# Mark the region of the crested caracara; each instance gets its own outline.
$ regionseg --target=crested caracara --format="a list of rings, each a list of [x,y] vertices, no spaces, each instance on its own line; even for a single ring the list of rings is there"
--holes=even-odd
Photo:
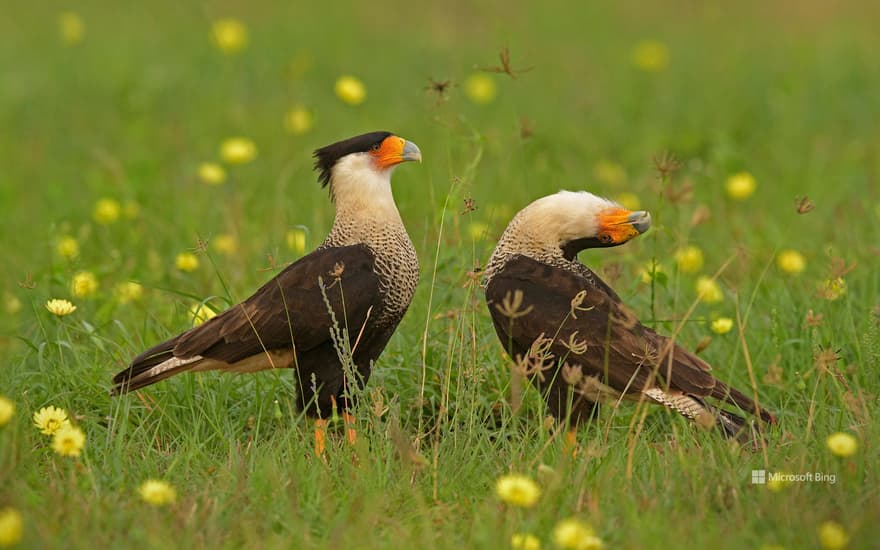
[[[718,424],[725,435],[747,441],[754,437],[742,417],[707,403],[706,398],[714,398],[760,416],[764,421],[773,422],[773,417],[747,396],[713,377],[706,362],[666,337],[641,324],[610,287],[576,258],[581,249],[618,246],[649,229],[652,217],[645,211],[631,212],[610,201],[586,192],[563,191],[534,201],[516,215],[505,230],[484,272],[485,295],[498,337],[510,356],[524,369],[545,398],[549,411],[558,419],[569,418],[573,426],[589,417],[599,402],[646,399],[669,408],[702,425]]]
[[[230,372],[251,372],[276,368],[295,368],[298,385],[298,405],[316,419],[316,452],[323,452],[323,421],[338,405],[351,422],[348,384],[364,382],[370,377],[371,363],[378,358],[411,302],[419,276],[418,258],[393,199],[390,178],[395,167],[404,161],[422,160],[418,146],[389,132],[373,132],[347,139],[316,150],[313,155],[321,184],[328,187],[337,212],[330,234],[316,250],[288,266],[248,298],[206,322],[153,347],[134,358],[128,368],[114,376],[114,393],[120,394],[135,390],[183,372],[215,370]],[[344,362],[352,366],[361,380],[351,380],[345,375]]]

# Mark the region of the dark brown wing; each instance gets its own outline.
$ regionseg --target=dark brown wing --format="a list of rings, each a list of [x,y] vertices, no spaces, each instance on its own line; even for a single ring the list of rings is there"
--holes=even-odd
[[[149,349],[134,359],[128,369],[116,375],[113,381],[119,384],[172,357],[186,359],[199,356],[231,364],[272,349],[294,348],[298,355],[330,341],[333,323],[319,281],[323,282],[325,294],[336,316],[335,320],[340,328],[347,328],[353,339],[366,321],[371,308],[378,309],[382,298],[377,274],[374,269],[375,256],[365,244],[317,250],[290,265],[244,301],[226,310],[203,324]]]
[[[183,358],[199,355],[232,363],[266,350],[295,346],[298,352],[308,350],[330,339],[331,320],[319,282],[323,281],[326,296],[338,316],[337,322],[356,334],[366,320],[367,310],[380,304],[379,280],[374,268],[375,256],[365,245],[317,250],[292,264],[263,286],[251,297],[214,318],[182,335],[174,347],[174,355]]]
[[[668,383],[670,387],[698,396],[710,395],[715,383],[708,364],[680,346],[670,345],[669,340],[641,324],[624,305],[604,291],[605,284],[596,284],[577,274],[541,263],[525,256],[515,256],[490,280],[486,290],[486,298],[500,339],[508,351],[528,350],[540,336],[552,339],[548,349],[556,361],[580,366],[583,374],[594,376],[618,391],[638,392],[654,377],[656,385],[663,387]],[[518,312],[504,311],[515,301],[517,290],[522,294]],[[583,298],[579,304],[573,302],[579,295]],[[586,350],[577,349],[585,343]]]

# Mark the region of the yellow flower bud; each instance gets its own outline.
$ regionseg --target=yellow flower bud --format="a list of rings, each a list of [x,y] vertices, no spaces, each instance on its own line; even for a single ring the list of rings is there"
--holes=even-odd
[[[199,260],[194,254],[187,252],[182,252],[177,255],[175,259],[175,265],[178,270],[186,272],[192,272],[198,269],[199,265]]]
[[[695,273],[701,270],[704,264],[704,257],[701,249],[692,245],[679,249],[675,252],[674,257],[680,271],[684,273]]]
[[[748,172],[742,172],[729,176],[725,185],[728,196],[735,200],[745,200],[753,194],[756,188],[756,181],[753,175]]]
[[[346,75],[341,77],[336,81],[334,90],[338,98],[350,105],[358,105],[364,102],[366,98],[366,88],[362,81],[353,76]]]
[[[224,162],[231,165],[239,165],[248,163],[254,160],[257,155],[257,148],[255,143],[251,139],[240,137],[235,137],[224,140],[221,144],[220,149],[220,155]]]
[[[230,18],[216,20],[212,25],[212,38],[216,47],[226,54],[231,54],[236,53],[242,50],[246,47],[248,40],[248,30],[246,25],[238,19]]]
[[[484,105],[492,102],[497,97],[497,87],[494,79],[488,75],[483,73],[474,73],[467,78],[464,83],[464,91],[466,96],[474,103]]]
[[[779,269],[786,273],[795,275],[800,273],[805,270],[806,262],[804,257],[799,251],[788,249],[786,250],[782,250],[777,256],[776,261]]]
[[[662,72],[668,67],[669,61],[669,51],[667,46],[662,42],[655,40],[647,40],[637,43],[632,52],[632,61],[635,67],[646,72]]]

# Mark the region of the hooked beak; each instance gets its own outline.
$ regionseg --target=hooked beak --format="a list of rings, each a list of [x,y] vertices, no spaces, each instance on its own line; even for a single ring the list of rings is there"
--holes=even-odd
[[[652,218],[650,212],[646,211],[635,211],[629,216],[627,220],[638,233],[639,235],[644,233],[652,226]]]
[[[422,162],[422,155],[420,150],[416,144],[412,142],[407,140],[404,145],[401,156],[404,161],[415,161]]]

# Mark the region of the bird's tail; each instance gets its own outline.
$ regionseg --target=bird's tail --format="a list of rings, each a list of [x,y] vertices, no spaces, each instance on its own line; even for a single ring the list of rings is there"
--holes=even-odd
[[[708,406],[706,407],[714,413],[718,427],[726,438],[736,440],[742,445],[755,448],[759,447],[758,443],[761,437],[755,428],[754,423],[749,423],[742,417],[723,409]]]
[[[684,416],[699,425],[706,427],[716,426],[726,438],[737,440],[741,445],[757,448],[762,437],[753,423],[747,422],[744,418],[724,409],[709,405],[702,397],[675,391],[665,391],[659,388],[650,388],[642,392],[656,402]],[[738,394],[746,399],[742,394]]]
[[[133,391],[158,382],[176,374],[195,368],[202,359],[201,355],[190,358],[179,358],[174,356],[173,351],[178,339],[176,336],[151,348],[134,358],[128,368],[115,375],[113,379],[114,386],[111,390],[112,395],[119,395]]]
[[[776,417],[762,408],[751,398],[734,388],[716,380],[716,382],[711,394],[712,397],[733,405],[758,416],[765,422],[769,424],[776,424]]]

